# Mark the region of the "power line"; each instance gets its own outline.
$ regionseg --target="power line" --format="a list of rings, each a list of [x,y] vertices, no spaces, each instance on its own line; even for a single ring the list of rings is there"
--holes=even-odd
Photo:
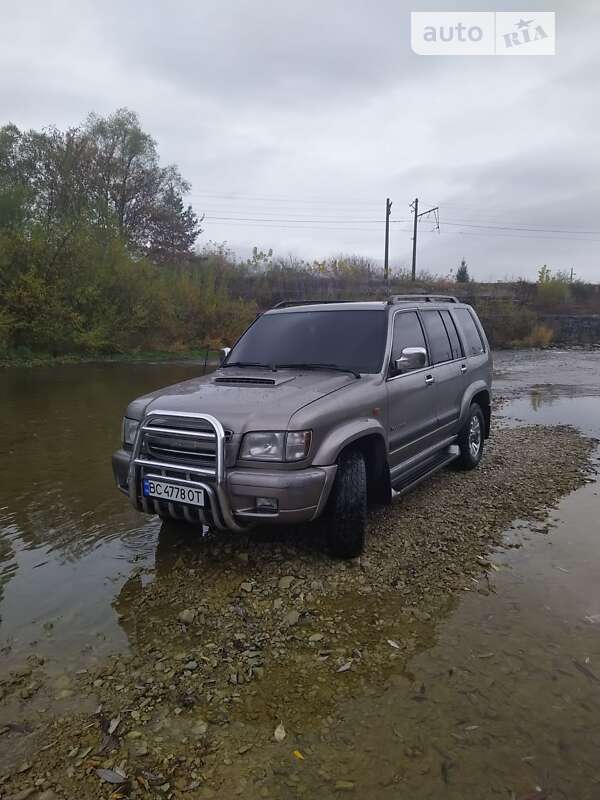
[[[488,229],[525,231],[555,233],[573,233],[585,235],[600,235],[600,230],[585,231],[578,229],[555,229],[541,226],[506,225],[484,224],[444,219],[443,224],[462,227],[470,227]]]
[[[205,217],[207,221],[219,226],[274,229],[288,229],[313,231],[324,230],[333,230],[337,231],[377,233],[376,228],[356,227],[347,227],[318,222],[317,224],[301,220],[287,223],[282,220],[275,219],[262,222],[250,221],[234,218],[222,220],[212,217]],[[573,241],[595,243],[600,241],[600,239],[580,238],[576,236],[558,235],[540,235],[543,231],[520,235],[518,230],[513,232],[493,231],[468,231],[455,230],[440,232],[456,235],[467,235],[477,237],[516,238],[536,240]],[[400,232],[410,232],[411,228],[395,228]],[[431,230],[423,230],[422,233],[429,233],[438,232],[437,227]]]
[[[305,218],[298,218],[294,219],[277,217],[259,217],[213,216],[207,213],[205,219],[210,218],[214,220],[225,221],[230,221],[232,220],[250,222],[306,222],[311,223],[332,222],[342,222],[346,224],[380,224],[380,220],[370,219],[360,220],[341,218],[342,217],[313,219]]]
[[[315,231],[322,230],[376,233],[381,220],[372,218],[348,218],[344,216],[305,215],[301,212],[283,216],[278,215],[276,209],[265,210],[264,215],[239,215],[245,212],[237,207],[233,214],[223,215],[216,209],[206,212],[205,221],[214,225],[256,228],[273,228]],[[456,230],[443,232],[470,236],[572,241],[596,243],[600,240],[587,237],[600,236],[600,230],[584,230],[573,228],[556,228],[540,225],[535,225],[482,222],[466,219],[444,219],[442,225],[457,228],[468,228],[473,230]],[[217,194],[205,192],[200,194],[228,201],[227,209],[231,207],[230,201],[238,198],[253,201],[314,203],[329,204],[335,202],[327,200],[292,198],[252,195]],[[434,213],[436,225],[432,231],[423,230],[424,233],[440,231],[439,210],[437,206],[418,213],[418,198],[410,205],[413,210],[413,269],[416,270],[416,251],[417,223],[424,217]],[[399,226],[411,220],[401,218],[391,219],[391,203],[388,198],[386,202],[386,240],[384,264],[389,256],[389,223]],[[336,201],[336,205],[344,202],[350,205],[358,205],[357,201]],[[396,227],[396,231],[409,232],[409,228]]]
[[[543,231],[551,233],[560,233],[584,235],[600,235],[600,230],[584,230],[577,228],[556,228],[541,224],[531,223],[519,223],[506,220],[482,221],[471,218],[454,217],[450,219],[444,219],[444,224],[461,227],[469,227],[485,229],[528,231],[532,232]],[[260,216],[254,216],[252,211],[248,211],[244,208],[236,208],[235,211],[240,212],[245,215],[241,217],[222,216],[219,212],[226,209],[213,209],[205,211],[206,215],[218,220],[226,220],[241,219],[245,221],[266,221],[305,222],[339,222],[343,224],[379,224],[379,220],[374,218],[364,219],[350,219],[340,216],[333,216],[321,217],[317,220],[313,219],[314,215],[304,216],[304,209],[298,213],[292,212],[293,217],[276,215],[276,209],[266,210],[266,215]],[[345,202],[351,205],[361,205],[355,201],[303,200],[299,198],[290,199],[285,202],[311,203],[315,202],[334,205]],[[233,195],[205,193],[207,195],[227,201],[227,208],[230,208],[231,200],[238,201]],[[238,195],[240,199],[261,198],[251,195]],[[404,219],[389,220],[394,224],[409,221]],[[283,198],[279,200],[272,199],[273,202],[283,202]],[[373,202],[367,205],[375,205]]]
[[[352,225],[359,224],[380,225],[380,219],[350,219],[338,216],[332,217],[322,217],[318,219],[311,217],[295,216],[295,218],[275,216],[264,217],[242,216],[221,216],[212,211],[206,211],[205,220],[220,221],[236,221],[266,223],[270,222],[323,224],[336,223],[343,225]],[[535,226],[515,225],[501,225],[478,223],[459,220],[453,220],[443,219],[441,226],[465,227],[489,230],[543,233],[570,234],[585,236],[600,236],[600,230],[583,230],[576,228],[565,228],[557,229],[539,225]],[[390,219],[391,224],[407,223],[409,219]]]
[[[482,232],[460,231],[452,231],[448,233],[466,236],[505,238],[513,238],[537,240],[572,241],[592,243],[599,243],[600,239],[583,238],[579,238],[571,236],[543,235],[520,235],[517,233],[502,233]]]
[[[526,233],[522,235],[517,232],[469,231],[456,230],[448,231],[441,230],[441,233],[445,234],[471,236],[477,237],[508,238],[515,238],[537,240],[574,241],[594,243],[600,241],[600,239],[583,238],[579,238],[572,236],[548,235],[537,235],[534,233],[530,235]],[[428,233],[438,232],[437,229],[422,231]]]
[[[233,192],[227,193],[214,193],[198,191],[192,191],[186,196],[195,197],[211,197],[226,200],[230,202],[238,199],[245,200],[257,200],[262,202],[285,203],[292,202],[314,204],[339,205],[339,204],[371,206],[379,206],[378,202],[367,200],[329,199],[293,197],[287,196],[265,195],[256,195]]]
[[[214,219],[206,218],[209,222],[214,222],[214,224],[226,227],[243,227],[260,229],[263,228],[271,228],[294,229],[311,231],[328,230],[344,231],[350,233],[357,231],[379,234],[375,228],[347,227],[341,227],[333,225],[323,225],[281,224],[277,221],[261,223],[238,221],[215,221]]]

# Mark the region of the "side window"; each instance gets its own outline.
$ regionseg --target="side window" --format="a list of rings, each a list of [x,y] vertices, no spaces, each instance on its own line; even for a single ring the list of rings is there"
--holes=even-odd
[[[394,323],[392,349],[392,364],[395,360],[400,358],[402,350],[408,347],[419,347],[424,348],[427,352],[427,346],[421,324],[417,313],[413,311],[397,313],[394,319]]]
[[[455,324],[449,311],[440,311],[451,345],[453,358],[456,359],[461,358],[463,354],[462,348]]]
[[[474,355],[478,355],[485,352],[484,344],[476,325],[469,311],[465,308],[452,310],[457,318],[464,337],[467,356]]]
[[[453,356],[450,341],[440,314],[438,311],[423,311],[422,316],[430,346],[431,356],[433,363],[436,364],[452,360]]]

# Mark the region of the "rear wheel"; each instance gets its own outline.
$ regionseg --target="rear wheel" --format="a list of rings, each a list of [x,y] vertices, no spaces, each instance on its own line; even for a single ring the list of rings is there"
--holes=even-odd
[[[470,470],[477,467],[482,457],[483,452],[484,440],[485,422],[483,413],[480,407],[477,403],[473,403],[470,407],[468,416],[462,429],[459,435],[458,442],[460,454],[455,464],[462,470]]]
[[[328,503],[326,519],[328,543],[331,552],[334,556],[347,559],[357,557],[362,553],[365,543],[367,508],[367,481],[365,461],[362,453],[357,450],[352,450],[340,455],[336,477]]]

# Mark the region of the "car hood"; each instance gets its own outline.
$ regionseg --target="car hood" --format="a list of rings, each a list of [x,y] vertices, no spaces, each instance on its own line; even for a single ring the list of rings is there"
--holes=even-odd
[[[243,433],[250,430],[285,430],[292,415],[300,409],[324,396],[353,384],[357,379],[351,374],[309,370],[280,370],[276,372],[260,369],[242,369],[231,368],[218,370],[210,375],[193,379],[161,389],[143,396],[130,403],[127,410],[127,416],[139,420],[150,410],[205,413],[215,416],[224,427],[236,433]]]

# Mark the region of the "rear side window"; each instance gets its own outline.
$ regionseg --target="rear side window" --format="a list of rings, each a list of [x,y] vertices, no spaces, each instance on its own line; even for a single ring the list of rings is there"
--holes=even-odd
[[[422,316],[430,346],[431,357],[434,364],[452,360],[453,357],[451,344],[444,324],[438,311],[423,311]]]
[[[440,311],[451,345],[453,358],[456,359],[461,358],[463,354],[461,345],[454,321],[448,311]]]
[[[469,311],[465,308],[452,310],[457,318],[465,340],[466,352],[467,355],[478,355],[485,352],[485,348],[484,343],[477,327]]]
[[[419,347],[423,348],[427,351],[426,343],[420,321],[416,312],[412,311],[408,312],[397,313],[394,320],[394,325],[392,351],[392,362],[400,358],[403,349],[409,347]]]

